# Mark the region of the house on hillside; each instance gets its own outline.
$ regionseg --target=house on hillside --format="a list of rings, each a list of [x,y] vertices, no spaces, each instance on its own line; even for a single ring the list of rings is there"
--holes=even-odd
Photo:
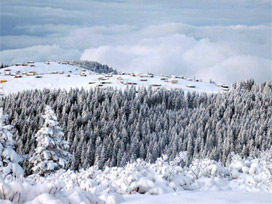
[[[98,77],[98,80],[102,81],[103,80],[108,80],[108,78],[104,77]]]
[[[123,82],[124,85],[138,85],[136,84],[138,83],[129,81],[127,82]]]
[[[139,80],[144,82],[148,80],[145,78],[142,78]]]
[[[112,84],[112,82],[110,81],[102,81],[101,84]]]
[[[189,84],[185,86],[188,88],[196,88],[196,86],[194,85]]]
[[[85,70],[81,70],[80,72],[80,76],[82,76],[86,77],[88,74],[89,73]]]
[[[22,76],[23,75],[17,74],[13,77],[16,78],[22,78]]]
[[[104,76],[108,78],[114,77],[110,74],[108,74],[106,75]]]
[[[156,87],[161,87],[161,84],[151,84],[151,86]]]
[[[175,79],[171,79],[170,82],[172,84],[177,84],[178,82],[179,81]]]
[[[9,76],[7,75],[11,75],[11,69],[4,69],[4,75]]]
[[[229,91],[229,86],[223,84],[222,86],[221,84],[222,91],[227,91],[225,92]]]
[[[176,78],[180,79],[184,79],[185,77],[178,75],[180,76],[176,76]]]
[[[34,71],[30,71],[25,75],[29,76],[33,76],[36,75],[36,72]]]
[[[152,73],[148,73],[146,74],[139,74],[139,77],[144,78],[153,78],[154,75]]]
[[[148,77],[153,78],[154,77],[153,73],[148,73]]]
[[[228,86],[223,84],[223,85],[220,86],[223,88],[229,89],[228,88],[230,87]]]

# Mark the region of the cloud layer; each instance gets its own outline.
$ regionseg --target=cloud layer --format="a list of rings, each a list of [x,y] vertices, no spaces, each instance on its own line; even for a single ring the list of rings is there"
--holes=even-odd
[[[232,81],[249,78],[254,78],[260,81],[271,80],[272,76],[271,62],[271,37],[270,39],[271,30],[270,26],[193,26],[174,23],[176,24],[165,24],[157,26],[150,26],[137,31],[134,30],[123,35],[123,40],[118,39],[111,45],[104,45],[90,48],[85,50],[80,59],[87,60],[94,60],[117,67],[121,70],[126,71],[144,72],[149,71],[158,74],[164,73],[171,74],[181,74],[206,80],[213,79],[219,81],[228,83]]]
[[[93,0],[58,0],[42,1],[2,0],[1,5],[1,26],[0,61],[8,64],[30,60],[41,61],[51,59],[85,59],[98,61],[109,65],[119,70],[141,72],[150,71],[159,74],[180,74],[193,77],[198,77],[207,80],[211,79],[227,83],[241,79],[254,78],[259,81],[272,80],[271,62],[272,58],[272,39],[271,0],[265,0],[174,0],[170,1],[160,0],[122,0],[118,1],[110,0],[101,1]]]

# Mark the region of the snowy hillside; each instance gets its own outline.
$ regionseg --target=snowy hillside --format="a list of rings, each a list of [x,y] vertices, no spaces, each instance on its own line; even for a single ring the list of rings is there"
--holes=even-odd
[[[31,62],[24,64],[19,64],[0,70],[1,89],[6,96],[0,99],[0,203],[53,204],[93,204],[174,203],[226,204],[235,203],[270,204],[272,199],[272,126],[272,86],[271,82],[257,83],[253,80],[242,81],[233,84],[233,91],[229,91],[228,87],[177,76],[154,76],[150,73],[145,74],[123,73],[116,75],[109,73],[101,74],[72,65],[67,62],[54,62],[38,63]],[[226,94],[207,94],[224,92]],[[90,87],[101,87],[94,89]]]
[[[25,64],[25,66],[20,65],[16,65],[0,70],[0,80],[5,83],[1,83],[4,94],[14,93],[25,90],[32,89],[40,89],[47,88],[51,89],[58,88],[64,89],[77,88],[82,88],[87,89],[98,86],[102,88],[110,87],[119,88],[124,88],[132,86],[139,87],[147,87],[151,86],[156,89],[161,88],[174,89],[181,88],[185,91],[191,91],[213,93],[223,92],[223,88],[215,84],[183,77],[173,76],[153,76],[150,74],[142,74],[124,73],[119,75],[103,74],[98,74],[89,70],[84,71],[83,76],[80,75],[84,69],[72,65],[55,62],[42,63],[42,62],[36,63]]]

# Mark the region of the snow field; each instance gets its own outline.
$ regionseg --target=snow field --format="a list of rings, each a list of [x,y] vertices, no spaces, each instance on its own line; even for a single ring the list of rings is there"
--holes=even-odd
[[[218,162],[206,159],[198,160],[194,160],[191,166],[185,168],[182,164],[186,158],[185,153],[181,153],[180,156],[173,161],[168,161],[167,157],[160,158],[153,164],[148,163],[141,160],[128,164],[124,167],[117,167],[107,168],[103,171],[93,167],[77,172],[60,170],[53,174],[43,177],[36,175],[11,181],[1,179],[0,190],[1,199],[6,199],[11,200],[15,203],[29,203],[33,204],[42,203],[105,203],[111,204],[118,203],[166,203],[167,200],[173,203],[208,203],[231,203],[235,201],[242,203],[269,203],[272,199],[272,177],[271,173],[272,165],[272,150],[261,153],[259,158],[254,159],[252,158],[243,159],[237,155],[233,155],[230,163],[225,167]],[[264,195],[264,197],[255,197],[252,195]],[[259,169],[255,171],[248,171],[252,168]],[[228,195],[233,195],[237,198],[228,197]],[[254,194],[248,193],[249,192],[254,192]],[[141,194],[145,194],[144,198]],[[250,197],[255,199],[250,200]]]

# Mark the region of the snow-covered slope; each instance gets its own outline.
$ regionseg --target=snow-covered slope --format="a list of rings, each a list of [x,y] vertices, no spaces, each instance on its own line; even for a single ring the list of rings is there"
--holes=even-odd
[[[188,204],[198,203],[205,204],[228,204],[232,203],[257,204],[266,204],[271,203],[272,198],[271,167],[271,150],[260,153],[260,158],[254,159],[250,157],[243,159],[237,155],[233,155],[231,159],[230,164],[224,167],[218,162],[207,159],[200,160],[196,159],[193,165],[186,167],[182,166],[181,161],[186,161],[186,152],[182,153],[172,161],[168,161],[167,157],[160,158],[153,164],[138,160],[123,167],[113,167],[100,170],[95,166],[85,170],[82,169],[78,172],[61,170],[44,177],[37,175],[33,175],[26,178],[18,179],[12,181],[8,179],[0,180],[0,203],[3,203],[3,198],[17,203],[40,204],[55,203],[53,204],[65,203],[76,204],[80,203],[89,204],[115,204],[119,203],[128,204],[136,204],[140,203],[147,204],[164,204],[169,203],[177,204],[181,203]]]
[[[155,88],[163,88],[172,89],[181,88],[185,91],[191,91],[213,93],[222,92],[222,88],[215,84],[204,82],[198,82],[191,79],[185,79],[177,78],[173,79],[178,81],[175,85],[170,82],[174,77],[166,77],[166,80],[162,80],[163,77],[159,76],[149,77],[146,75],[141,75],[131,76],[130,74],[109,76],[101,74],[97,74],[87,70],[87,76],[80,76],[80,72],[84,69],[74,66],[56,62],[44,63],[40,62],[40,63],[37,62],[26,66],[18,65],[20,66],[13,66],[0,70],[0,80],[6,80],[6,82],[1,84],[4,94],[14,93],[25,90],[32,89],[40,89],[47,88],[51,89],[58,88],[64,89],[77,88],[83,88],[88,89],[92,87],[100,86],[102,88],[110,87],[121,88],[125,88],[129,86],[142,87],[142,86],[147,87],[151,86]],[[33,76],[27,76],[26,74],[32,71],[37,73]],[[14,78],[17,72],[22,78]],[[8,68],[11,73],[4,73]],[[38,74],[41,78],[37,78]],[[135,83],[132,86],[131,83]]]

